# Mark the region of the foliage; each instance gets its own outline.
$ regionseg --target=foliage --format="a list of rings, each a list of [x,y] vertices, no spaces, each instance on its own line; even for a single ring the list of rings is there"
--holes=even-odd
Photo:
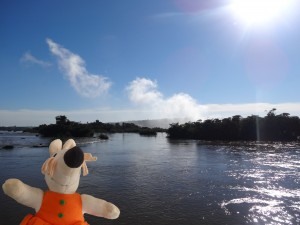
[[[279,115],[275,115],[275,109],[271,109],[264,118],[256,115],[253,115],[243,118],[239,115],[222,119],[209,119],[204,121],[190,122],[180,125],[177,123],[171,124],[167,132],[169,138],[178,139],[216,140],[225,141],[238,141],[242,140],[249,141],[296,141],[300,134],[300,121],[299,117],[291,116],[287,113],[283,113]]]
[[[140,135],[145,136],[156,136],[157,134],[158,133],[154,130],[149,128],[143,127],[144,128],[140,131],[139,132]]]
[[[89,127],[82,124],[76,123],[72,123],[68,124],[57,124],[43,125],[39,126],[39,132],[42,136],[47,137],[92,137],[94,133],[92,129],[89,128]]]
[[[38,131],[43,137],[90,137],[94,136],[94,133],[117,133],[115,132],[124,133],[122,132],[139,133],[145,131],[150,132],[148,131],[155,132],[162,132],[166,130],[159,128],[155,128],[149,129],[151,128],[140,127],[132,123],[103,123],[97,120],[95,122],[83,124],[75,122],[68,120],[66,116],[56,116],[56,124],[45,125],[45,124],[31,130]]]

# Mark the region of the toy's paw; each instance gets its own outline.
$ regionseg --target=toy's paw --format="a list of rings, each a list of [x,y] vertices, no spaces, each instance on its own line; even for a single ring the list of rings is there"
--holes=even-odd
[[[120,213],[120,212],[119,208],[112,204],[108,204],[107,206],[108,218],[111,219],[117,219],[119,217]]]
[[[22,194],[23,181],[22,183],[19,179],[9,179],[5,181],[5,182],[2,186],[4,193],[9,196],[13,198],[18,196]]]

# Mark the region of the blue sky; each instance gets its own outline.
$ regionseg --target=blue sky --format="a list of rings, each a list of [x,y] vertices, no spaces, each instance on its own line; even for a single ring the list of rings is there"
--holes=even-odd
[[[275,16],[258,20],[258,11],[253,10],[251,19],[241,18],[249,12],[235,6],[235,0],[151,0],[106,1],[101,0],[77,1],[28,1],[2,0],[0,4],[0,126],[22,126],[54,123],[56,115],[65,115],[72,120],[84,122],[100,121],[107,122],[146,119],[173,118],[188,118],[192,120],[240,115],[247,116],[254,114],[266,115],[266,111],[277,107],[277,113],[287,112],[296,116],[300,115],[299,85],[300,57],[300,5],[295,1],[289,0],[290,5],[280,7]],[[275,0],[266,6],[254,6],[264,8],[262,15],[266,16],[269,10],[275,8],[274,3],[282,0]]]

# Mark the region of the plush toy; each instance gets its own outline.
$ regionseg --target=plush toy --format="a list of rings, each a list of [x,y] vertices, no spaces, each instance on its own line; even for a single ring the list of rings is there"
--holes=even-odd
[[[75,193],[78,187],[82,167],[84,176],[88,174],[88,170],[86,165],[86,161],[95,161],[97,158],[88,153],[84,153],[76,144],[74,140],[70,138],[63,146],[61,140],[58,139],[51,142],[49,148],[50,158],[46,160],[42,167],[42,172],[45,176],[45,180],[49,189],[45,192],[38,188],[32,187],[17,179],[8,179],[2,186],[5,193],[18,202],[26,206],[34,208],[37,213],[34,215],[28,214],[22,221],[20,225],[88,225],[83,216],[85,213],[109,219],[115,219],[119,217],[120,212],[118,208],[113,204],[89,195]]]

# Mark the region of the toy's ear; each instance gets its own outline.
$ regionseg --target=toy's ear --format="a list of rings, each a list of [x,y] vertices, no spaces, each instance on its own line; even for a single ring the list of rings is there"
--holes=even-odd
[[[55,139],[57,140],[52,141],[49,146],[49,150],[50,156],[53,156],[54,154],[59,152],[62,148],[62,141],[59,139]]]
[[[74,140],[72,139],[70,139],[66,141],[62,148],[64,150],[68,150],[76,146],[76,144]]]

